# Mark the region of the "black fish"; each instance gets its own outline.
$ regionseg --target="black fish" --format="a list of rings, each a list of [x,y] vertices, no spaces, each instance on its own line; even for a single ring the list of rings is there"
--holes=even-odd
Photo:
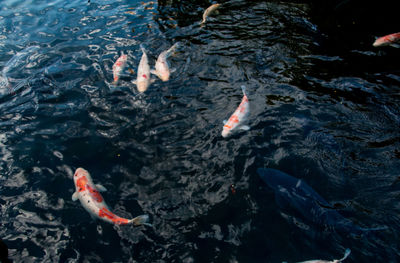
[[[332,228],[340,232],[351,233],[357,235],[361,235],[366,231],[387,229],[386,227],[370,228],[363,228],[356,225],[350,220],[345,218],[334,209],[327,201],[311,188],[308,184],[301,180],[275,169],[267,168],[258,168],[257,171],[261,178],[269,187],[273,189],[278,205],[284,208],[290,207],[300,214],[305,219],[319,226],[330,229]]]

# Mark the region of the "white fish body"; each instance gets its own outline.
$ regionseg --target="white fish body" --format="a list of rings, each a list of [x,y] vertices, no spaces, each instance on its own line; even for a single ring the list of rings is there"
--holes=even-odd
[[[221,132],[222,137],[226,137],[234,130],[238,128],[245,130],[250,130],[249,126],[245,125],[242,125],[243,121],[245,121],[249,112],[249,101],[246,94],[245,87],[246,86],[242,86],[243,96],[242,100],[240,104],[233,114],[230,116],[229,120],[225,122],[223,127],[222,134]]]
[[[172,47],[165,51],[161,52],[156,61],[155,68],[155,70],[153,70],[150,72],[156,75],[163,81],[168,81],[170,76],[171,71],[168,64],[167,59],[172,52],[177,48],[178,44],[179,43],[175,43]]]
[[[113,66],[113,82],[115,85],[118,81],[121,74],[121,73],[125,67],[127,63],[127,55],[123,53],[121,55],[116,61]]]
[[[218,8],[222,4],[214,4],[210,6],[204,11],[203,16],[203,18],[201,24],[202,26],[206,21],[208,16]]]
[[[350,249],[346,249],[345,253],[343,257],[343,258],[330,261],[324,260],[311,260],[299,262],[297,263],[339,263],[343,261],[348,257],[351,252],[351,250]]]
[[[137,86],[139,92],[141,92],[141,93],[146,91],[151,82],[150,75],[150,67],[148,63],[148,60],[147,55],[143,46],[141,44],[141,49],[143,53],[140,61],[137,73],[137,78],[134,82]]]
[[[122,225],[132,224],[135,225],[150,225],[148,222],[148,215],[141,215],[132,219],[126,219],[118,216],[111,212],[105,202],[102,196],[98,191],[107,191],[103,186],[94,184],[89,173],[83,168],[78,168],[75,172],[73,177],[76,190],[72,196],[72,200],[75,201],[79,199],[83,207],[93,216],[102,220],[113,224]]]

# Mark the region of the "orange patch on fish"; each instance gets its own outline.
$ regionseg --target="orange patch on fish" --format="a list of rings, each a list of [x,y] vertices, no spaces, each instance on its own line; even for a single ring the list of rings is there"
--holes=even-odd
[[[129,221],[127,219],[121,218],[117,216],[107,209],[107,208],[104,207],[99,210],[99,217],[104,217],[109,219],[115,223],[118,224],[128,224]]]
[[[103,201],[103,197],[101,195],[97,190],[92,188],[88,185],[87,184],[87,188],[89,191],[90,195],[95,201],[100,203],[101,202]]]
[[[78,191],[81,192],[86,190],[87,183],[88,181],[86,177],[87,176],[83,176],[79,178],[76,182],[77,188],[78,186]]]

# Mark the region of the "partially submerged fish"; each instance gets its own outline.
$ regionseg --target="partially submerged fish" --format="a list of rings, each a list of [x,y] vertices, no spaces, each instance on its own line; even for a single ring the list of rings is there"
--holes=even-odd
[[[399,33],[395,33],[387,35],[377,38],[373,44],[374,47],[385,46],[392,45],[390,46],[398,47],[400,42],[400,31]]]
[[[75,172],[73,177],[76,190],[72,196],[72,200],[75,201],[79,199],[82,205],[91,215],[96,217],[102,220],[113,224],[122,225],[132,224],[136,226],[141,225],[147,225],[152,226],[148,222],[148,215],[141,215],[136,217],[132,219],[126,219],[118,216],[111,212],[105,202],[102,196],[98,191],[107,191],[103,186],[98,184],[94,184],[89,173],[83,168],[78,168]]]
[[[121,73],[125,67],[127,63],[127,55],[123,53],[121,55],[116,61],[113,66],[113,84],[117,84],[118,81],[121,74]]]
[[[137,79],[133,82],[137,87],[139,92],[145,92],[152,81],[151,82],[150,75],[150,67],[148,63],[148,59],[144,48],[141,44],[140,47],[143,53],[141,58],[137,72]]]
[[[18,66],[20,66],[21,60],[26,59],[29,54],[31,54],[39,49],[39,46],[30,46],[16,53],[5,65],[2,71],[3,75],[4,76],[14,68],[15,68]]]
[[[350,255],[351,251],[350,249],[346,249],[345,252],[344,256],[340,259],[332,260],[333,261],[321,260],[310,260],[299,262],[297,263],[339,263],[343,261]]]
[[[203,18],[201,24],[202,26],[206,21],[208,16],[212,14],[221,4],[217,4],[219,3],[215,4],[214,4],[210,6],[205,10],[203,14]]]
[[[233,114],[231,116],[228,121],[224,121],[224,125],[223,127],[222,134],[221,132],[222,137],[227,137],[232,131],[236,129],[249,130],[250,128],[249,126],[241,124],[246,120],[246,119],[249,112],[249,102],[246,94],[246,90],[245,86],[241,86],[243,94],[243,96],[242,100],[240,104]]]
[[[174,69],[170,70],[167,60],[171,53],[175,51],[179,44],[180,43],[175,43],[172,47],[165,51],[161,52],[157,59],[155,66],[155,70],[151,70],[151,73],[156,75],[163,81],[168,81],[170,76],[170,73],[175,71]]]
[[[293,209],[305,219],[321,227],[332,228],[339,231],[358,235],[362,234],[366,231],[379,230],[383,230],[387,227],[363,228],[356,225],[349,220],[345,218],[334,209],[327,201],[311,188],[308,184],[301,180],[275,169],[267,168],[258,168],[257,172],[263,181],[274,191],[276,200],[279,206],[284,209],[289,208]]]

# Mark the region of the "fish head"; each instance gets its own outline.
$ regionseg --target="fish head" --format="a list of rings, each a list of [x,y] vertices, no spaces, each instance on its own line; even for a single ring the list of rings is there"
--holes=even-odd
[[[275,169],[269,168],[259,168],[258,167],[257,172],[262,180],[271,188],[276,192],[282,192],[283,189],[287,189],[296,187],[298,180],[295,178],[287,174]]]
[[[78,183],[78,182],[82,182],[84,179],[85,178],[87,179],[89,176],[89,172],[82,168],[77,168],[75,172],[73,177],[75,185],[79,184]]]
[[[158,75],[161,80],[164,81],[168,81],[170,76],[170,72],[168,71],[163,71],[159,72],[159,75]]]
[[[374,47],[382,46],[390,44],[389,43],[389,39],[388,41],[387,37],[381,37],[377,39],[376,39],[374,43],[373,44]]]
[[[138,91],[142,93],[146,91],[148,87],[148,85],[149,85],[147,80],[141,80],[137,81],[137,87]]]
[[[230,129],[229,129],[225,127],[224,127],[221,133],[222,137],[226,138],[227,137],[228,137],[230,133]]]

